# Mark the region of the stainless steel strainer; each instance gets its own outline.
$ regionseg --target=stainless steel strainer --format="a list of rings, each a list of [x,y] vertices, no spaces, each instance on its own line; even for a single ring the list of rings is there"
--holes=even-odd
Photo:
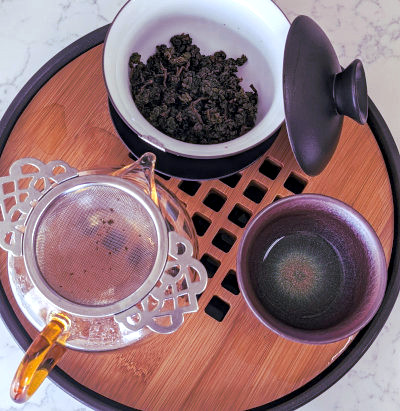
[[[105,316],[115,314],[125,310],[142,300],[154,286],[161,275],[167,259],[168,245],[168,236],[165,222],[159,210],[150,197],[130,182],[118,177],[97,175],[95,176],[78,176],[54,188],[41,199],[31,213],[23,241],[23,251],[28,272],[36,286],[48,299],[61,309],[73,314],[85,316]]]
[[[21,159],[12,165],[9,176],[0,178],[1,196],[0,246],[9,252],[9,273],[11,286],[17,301],[24,313],[35,326],[48,323],[27,352],[13,382],[12,397],[18,401],[24,401],[30,396],[29,387],[38,387],[39,369],[50,371],[62,354],[52,355],[55,347],[60,345],[87,350],[103,350],[121,347],[141,337],[146,329],[160,333],[172,333],[183,323],[183,314],[198,310],[196,295],[205,289],[207,278],[206,269],[194,258],[193,245],[189,236],[174,230],[174,225],[188,223],[184,209],[178,204],[168,204],[170,194],[154,183],[154,154],[148,153],[131,166],[110,174],[85,172],[80,174],[65,163],[58,161],[44,164],[35,159]],[[166,224],[164,209],[174,209],[173,218]],[[158,194],[162,194],[167,204],[161,208]]]

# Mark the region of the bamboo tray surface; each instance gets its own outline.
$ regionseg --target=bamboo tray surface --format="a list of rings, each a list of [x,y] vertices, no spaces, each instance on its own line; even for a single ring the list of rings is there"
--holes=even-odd
[[[76,382],[98,394],[125,406],[144,409],[245,409],[267,404],[294,392],[322,373],[345,352],[356,336],[331,344],[316,346],[293,343],[274,334],[260,324],[246,305],[237,287],[235,268],[237,247],[248,220],[271,202],[283,197],[300,193],[318,193],[332,196],[352,206],[368,220],[380,238],[389,265],[393,245],[395,211],[390,180],[384,158],[372,131],[368,126],[361,126],[346,117],[339,146],[331,162],[321,175],[311,178],[302,173],[293,157],[284,126],[269,151],[248,168],[233,176],[220,180],[193,182],[159,176],[159,180],[179,197],[192,217],[199,235],[199,256],[206,266],[210,277],[208,287],[199,300],[199,312],[185,316],[185,324],[173,335],[153,335],[139,343],[123,349],[100,353],[88,353],[69,350],[59,364],[60,368]],[[22,157],[36,157],[45,162],[60,158],[80,170],[123,165],[131,162],[128,150],[117,136],[109,116],[107,96],[102,76],[102,47],[101,43],[74,59],[49,79],[28,104],[14,125],[0,159],[0,172],[5,175],[13,161]],[[6,267],[6,254],[2,252],[1,282],[18,319],[32,338],[37,334],[16,305],[10,290]]]

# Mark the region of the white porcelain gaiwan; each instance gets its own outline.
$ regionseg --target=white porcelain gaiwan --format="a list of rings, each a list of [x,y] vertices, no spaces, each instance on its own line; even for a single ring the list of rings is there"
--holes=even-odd
[[[212,159],[230,156],[241,153],[259,144],[273,134],[280,126],[284,120],[284,109],[282,89],[282,74],[284,47],[290,24],[284,14],[272,1],[262,0],[204,0],[196,2],[189,0],[165,0],[154,3],[146,0],[131,0],[123,7],[112,23],[105,42],[103,58],[103,68],[105,81],[112,104],[126,124],[144,140],[160,150],[181,156],[202,159]],[[203,54],[209,55],[220,50],[225,51],[228,57],[237,58],[244,54],[248,57],[248,61],[238,70],[238,75],[243,78],[242,85],[246,91],[252,83],[257,90],[259,98],[256,125],[252,130],[229,142],[209,145],[201,145],[182,142],[166,135],[150,124],[137,109],[131,94],[129,79],[129,56],[137,51],[145,62],[155,51],[156,44],[168,44],[171,36],[188,32]]]

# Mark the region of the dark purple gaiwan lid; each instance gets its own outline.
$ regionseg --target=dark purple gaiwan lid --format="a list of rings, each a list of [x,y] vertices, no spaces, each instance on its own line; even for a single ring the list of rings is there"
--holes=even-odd
[[[283,90],[286,124],[290,143],[297,161],[304,172],[311,176],[319,174],[327,165],[334,153],[342,130],[343,116],[347,115],[361,124],[366,124],[368,109],[367,87],[364,70],[360,60],[355,60],[343,71],[332,45],[322,29],[310,18],[306,16],[299,16],[293,21],[288,34],[285,47],[283,67]]]

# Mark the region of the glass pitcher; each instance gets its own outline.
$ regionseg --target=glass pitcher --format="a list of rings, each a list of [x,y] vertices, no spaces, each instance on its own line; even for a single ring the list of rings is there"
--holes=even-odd
[[[10,168],[9,176],[0,178],[0,184],[9,188],[1,194],[1,208],[3,219],[0,223],[0,246],[8,252],[8,269],[11,288],[17,302],[26,317],[40,332],[26,353],[17,371],[11,386],[11,397],[18,402],[25,402],[35,391],[68,348],[89,351],[99,351],[121,348],[137,341],[152,333],[172,333],[182,325],[185,313],[198,311],[196,294],[203,293],[207,283],[207,273],[202,264],[196,259],[198,248],[193,224],[184,207],[176,197],[154,179],[155,155],[147,152],[134,163],[117,170],[105,169],[79,172],[60,160],[46,164],[31,158],[18,160]]]

